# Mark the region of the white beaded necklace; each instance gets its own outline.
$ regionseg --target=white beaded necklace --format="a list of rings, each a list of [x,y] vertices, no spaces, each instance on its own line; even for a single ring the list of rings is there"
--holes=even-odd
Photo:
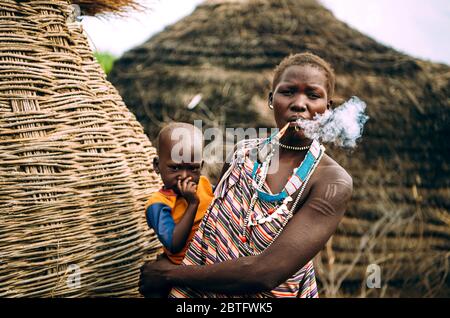
[[[287,145],[280,143],[282,142],[277,142],[278,145],[282,148],[295,151],[301,151],[310,150],[308,149],[312,146],[311,145],[298,147],[294,146]]]

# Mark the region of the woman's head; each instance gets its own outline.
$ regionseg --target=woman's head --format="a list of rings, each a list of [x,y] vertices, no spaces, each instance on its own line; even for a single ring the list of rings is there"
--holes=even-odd
[[[327,79],[327,83],[326,88],[329,99],[331,99],[334,94],[335,84],[335,74],[333,69],[330,64],[320,57],[314,54],[310,53],[299,53],[297,54],[291,55],[283,59],[280,63],[275,69],[274,73],[275,72],[272,83],[272,93],[280,81],[280,80],[284,72],[288,67],[296,65],[300,66],[307,65],[318,68],[318,69],[323,71]]]
[[[294,122],[300,118],[312,120],[316,114],[321,114],[331,107],[332,101],[332,96],[334,92],[335,78],[334,72],[329,64],[319,57],[310,53],[302,53],[287,57],[276,67],[274,77],[272,91],[269,96],[269,107],[273,109],[276,123],[279,128],[284,127],[287,123],[292,122],[292,128],[290,134],[294,137],[303,139],[304,137],[301,131],[294,131]]]

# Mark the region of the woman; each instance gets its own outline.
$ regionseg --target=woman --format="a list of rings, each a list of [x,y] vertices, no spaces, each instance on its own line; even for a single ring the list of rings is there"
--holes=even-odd
[[[318,297],[312,259],[324,246],[336,229],[343,215],[352,193],[352,180],[348,173],[324,152],[324,147],[317,142],[306,138],[295,122],[300,118],[311,120],[316,114],[320,114],[331,107],[336,77],[330,65],[316,55],[305,53],[286,57],[276,69],[269,98],[269,106],[273,111],[280,134],[265,140],[254,141],[238,149],[231,164],[224,167],[224,173],[215,192],[215,198],[192,242],[183,264],[192,266],[176,266],[164,260],[145,264],[142,269],[140,285],[141,294],[152,295],[159,290],[173,287],[170,297]],[[251,158],[250,153],[257,148],[259,154],[258,159]]]

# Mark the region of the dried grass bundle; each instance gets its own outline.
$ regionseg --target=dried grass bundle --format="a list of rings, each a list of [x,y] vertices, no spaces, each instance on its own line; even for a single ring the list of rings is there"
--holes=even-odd
[[[141,10],[145,7],[143,5],[138,3],[134,0],[73,0],[72,3],[74,4],[78,4],[80,7],[83,15],[107,15],[111,14],[118,15],[125,15],[127,11],[134,10]]]

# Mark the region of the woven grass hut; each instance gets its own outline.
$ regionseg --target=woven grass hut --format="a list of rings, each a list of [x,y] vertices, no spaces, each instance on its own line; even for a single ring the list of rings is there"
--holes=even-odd
[[[121,94],[151,138],[155,138],[157,131],[166,121],[203,119],[205,125],[233,127],[270,127],[274,125],[266,103],[273,67],[284,57],[291,53],[310,51],[323,57],[334,65],[337,75],[337,101],[356,95],[367,102],[370,120],[359,148],[351,154],[328,146],[328,150],[353,176],[355,189],[353,200],[338,231],[316,261],[322,296],[450,296],[448,279],[450,238],[449,144],[444,141],[449,134],[450,97],[450,67],[413,58],[379,43],[336,19],[331,12],[314,0],[224,0],[203,2],[193,13],[154,36],[145,43],[127,52],[117,61],[109,78]],[[377,267],[370,264],[378,265],[381,272],[381,288],[367,288],[366,281],[376,273]],[[190,110],[185,106],[199,93],[203,98],[196,108]]]
[[[145,257],[152,258],[159,243],[145,223],[144,208],[145,198],[161,184],[158,177],[150,168],[155,151],[136,118],[128,109],[95,60],[70,1],[66,0],[34,1],[0,0],[0,297],[51,297],[138,296],[139,269]],[[85,1],[73,1],[80,4],[82,12],[93,14],[108,14],[133,5],[132,1]]]

